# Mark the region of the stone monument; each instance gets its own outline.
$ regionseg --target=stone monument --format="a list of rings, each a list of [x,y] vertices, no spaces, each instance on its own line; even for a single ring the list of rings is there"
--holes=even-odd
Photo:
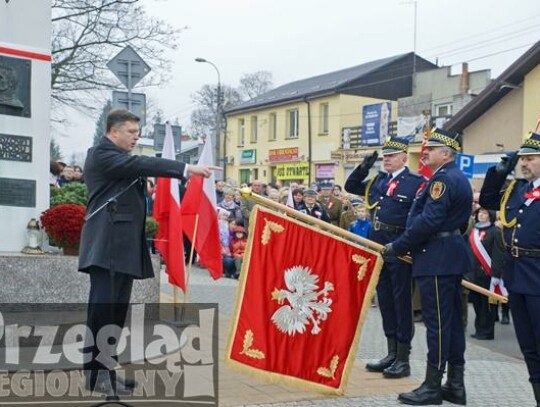
[[[0,238],[0,252],[18,252],[27,245],[26,226],[31,218],[39,219],[40,213],[49,206],[49,169],[51,74],[51,3],[47,1],[32,2],[31,8],[26,1],[1,1],[0,6],[0,223],[2,227],[2,238]]]

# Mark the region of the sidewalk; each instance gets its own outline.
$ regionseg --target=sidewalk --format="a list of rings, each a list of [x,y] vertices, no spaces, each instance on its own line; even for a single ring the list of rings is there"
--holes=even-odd
[[[204,270],[194,268],[190,280],[190,302],[219,302],[220,330],[219,348],[220,354],[219,381],[219,405],[224,407],[237,406],[403,406],[397,400],[397,393],[412,390],[423,381],[425,369],[425,356],[427,351],[425,341],[425,329],[423,324],[415,324],[416,332],[412,345],[411,362],[412,377],[394,380],[383,379],[381,374],[367,372],[364,367],[366,362],[384,356],[386,345],[382,332],[380,314],[377,308],[371,309],[366,320],[356,360],[345,395],[338,397],[329,397],[312,392],[300,391],[294,388],[266,383],[231,370],[222,363],[238,282],[227,278],[213,281]],[[466,371],[467,405],[480,407],[501,406],[509,407],[534,405],[534,398],[525,365],[522,360],[512,358],[477,345],[467,338]],[[162,300],[167,303],[172,300],[172,289],[166,284],[162,284]],[[448,407],[453,404],[444,402]]]

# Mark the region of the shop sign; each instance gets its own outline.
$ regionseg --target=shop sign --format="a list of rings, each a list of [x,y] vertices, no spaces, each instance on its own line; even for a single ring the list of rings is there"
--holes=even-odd
[[[243,150],[239,152],[239,163],[242,164],[256,164],[256,151],[255,149],[252,149],[248,150]]]
[[[333,164],[317,164],[316,167],[316,178],[323,178],[327,179],[334,178],[335,168],[335,164],[331,163]]]
[[[309,176],[309,164],[305,163],[299,163],[295,164],[290,164],[280,165],[276,166],[275,175],[278,180],[296,180],[300,179],[307,180]]]
[[[269,150],[269,161],[272,163],[283,162],[298,161],[299,157],[299,151],[298,147],[290,147],[286,148],[274,149]]]

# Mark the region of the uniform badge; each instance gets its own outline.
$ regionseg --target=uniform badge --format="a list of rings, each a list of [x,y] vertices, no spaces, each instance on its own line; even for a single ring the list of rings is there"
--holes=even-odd
[[[435,183],[434,181],[430,188],[430,197],[434,200],[441,198],[444,194],[446,190],[446,186],[443,182],[437,181]]]

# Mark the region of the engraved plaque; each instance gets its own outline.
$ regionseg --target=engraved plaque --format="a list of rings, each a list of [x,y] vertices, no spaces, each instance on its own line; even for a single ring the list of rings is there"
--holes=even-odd
[[[32,207],[36,207],[36,180],[30,180],[6,178],[0,178],[0,206]]]
[[[29,60],[4,56],[0,56],[0,114],[24,117],[31,117],[31,94],[30,90],[31,82],[31,61]]]
[[[32,139],[31,137],[0,134],[0,160],[21,161],[28,162],[32,162]]]

